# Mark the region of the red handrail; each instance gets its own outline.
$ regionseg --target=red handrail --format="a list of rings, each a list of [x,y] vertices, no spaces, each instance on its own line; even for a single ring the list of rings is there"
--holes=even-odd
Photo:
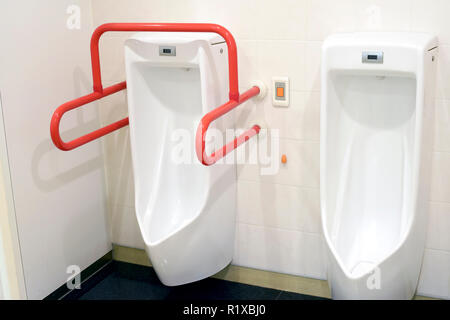
[[[126,81],[119,83],[103,89],[99,92],[95,91],[89,94],[65,103],[58,107],[54,113],[51,120],[50,131],[52,140],[55,146],[64,151],[71,150],[123,127],[129,124],[129,120],[128,117],[106,126],[68,142],[63,141],[60,135],[59,128],[61,119],[64,114],[69,111],[117,92],[126,88]]]
[[[64,142],[60,135],[59,128],[61,119],[66,112],[102,98],[126,88],[126,82],[119,83],[106,88],[102,86],[99,52],[99,41],[102,34],[109,31],[123,31],[128,32],[132,31],[151,32],[211,32],[216,33],[223,37],[228,47],[229,81],[229,101],[205,115],[199,125],[196,138],[196,151],[199,161],[206,165],[211,165],[254,135],[259,133],[260,127],[256,125],[233,141],[208,157],[205,153],[205,136],[210,123],[219,117],[235,108],[240,104],[259,93],[259,87],[253,87],[241,95],[239,94],[238,83],[237,50],[235,41],[231,33],[225,28],[216,24],[190,23],[108,23],[99,26],[92,35],[90,43],[93,84],[93,92],[85,96],[67,102],[58,107],[52,117],[50,128],[52,140],[56,147],[64,151],[71,150],[103,136],[113,131],[128,125],[129,119],[125,118],[114,123],[68,142]]]
[[[208,113],[202,118],[196,132],[196,151],[197,157],[201,163],[208,166],[216,162],[227,154],[252,137],[258,134],[261,129],[259,125],[255,125],[227,144],[220,149],[214,152],[209,157],[205,151],[205,139],[208,128],[211,122],[232,110],[242,103],[254,96],[258,95],[260,92],[260,87],[254,86],[239,96],[239,101],[231,100]]]

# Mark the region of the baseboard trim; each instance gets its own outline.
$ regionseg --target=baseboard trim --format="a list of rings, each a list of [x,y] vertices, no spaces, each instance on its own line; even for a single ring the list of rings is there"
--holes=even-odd
[[[148,266],[152,266],[151,262],[145,250],[141,249],[132,248],[119,245],[113,244],[113,255],[112,253],[113,260],[130,263],[139,265]]]
[[[111,250],[106,254],[92,264],[87,267],[86,269],[81,272],[81,288],[87,282],[95,275],[108,267],[113,261],[113,251]],[[46,297],[45,296],[44,300],[59,300],[63,299],[69,294],[77,290],[78,289],[69,289],[66,282],[57,289]]]
[[[330,291],[326,280],[322,280],[286,274],[268,271],[233,265],[228,265],[227,267],[211,277],[214,278],[236,282],[257,286],[308,295],[326,298],[331,298]]]
[[[230,265],[211,277],[213,278],[235,282],[269,288],[326,298],[330,298],[330,293],[327,281],[279,273],[249,268],[240,266]],[[117,261],[126,262],[139,265],[147,266],[151,266],[151,263],[145,251],[146,250],[133,248],[117,245],[113,245],[113,259]]]
[[[273,272],[234,265],[230,265],[211,277],[214,278],[252,285],[268,288],[275,289],[326,298],[331,298],[330,289],[326,280],[322,280],[305,277]],[[113,245],[113,259],[119,261],[146,266],[152,266],[152,265],[145,251],[146,250],[133,248],[117,245]],[[413,300],[437,300],[433,298],[422,296],[415,296]]]

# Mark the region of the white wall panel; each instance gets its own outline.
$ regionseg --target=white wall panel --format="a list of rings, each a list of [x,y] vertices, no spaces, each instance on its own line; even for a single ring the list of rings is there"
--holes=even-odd
[[[63,152],[57,149],[50,140],[49,127],[53,111],[61,104],[91,91],[91,81],[89,44],[92,27],[91,2],[87,0],[21,0],[17,1],[1,1],[0,6],[0,35],[2,40],[0,54],[0,90],[2,97],[4,120],[14,200],[27,294],[30,299],[43,298],[64,283],[69,278],[65,268],[70,265],[78,265],[84,269],[111,249],[107,224],[103,161],[100,142],[94,142],[71,152]],[[70,139],[99,126],[98,109],[93,104],[67,115],[62,122],[63,138]],[[66,11],[71,4],[80,7],[81,28],[70,30],[65,26],[69,15]]]

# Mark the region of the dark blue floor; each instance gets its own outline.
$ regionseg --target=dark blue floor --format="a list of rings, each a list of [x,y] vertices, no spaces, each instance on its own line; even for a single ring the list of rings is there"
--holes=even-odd
[[[197,282],[175,287],[168,287],[162,284],[157,277],[153,268],[126,263],[114,261],[107,267],[83,283],[80,290],[74,290],[63,299],[74,300],[167,300],[322,300],[323,298],[249,285],[228,281],[210,278],[205,279]]]

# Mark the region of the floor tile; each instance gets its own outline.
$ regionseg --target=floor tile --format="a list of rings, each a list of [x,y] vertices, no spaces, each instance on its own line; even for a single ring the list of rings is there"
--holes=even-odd
[[[275,300],[279,299],[284,300],[306,300],[321,299],[321,298],[290,292],[256,286],[229,281],[211,278],[180,286],[170,287],[163,285],[159,280],[154,269],[150,267],[115,261],[112,266],[106,274],[104,272],[82,284],[81,291],[75,290],[64,298],[68,300],[72,299],[87,300]]]

